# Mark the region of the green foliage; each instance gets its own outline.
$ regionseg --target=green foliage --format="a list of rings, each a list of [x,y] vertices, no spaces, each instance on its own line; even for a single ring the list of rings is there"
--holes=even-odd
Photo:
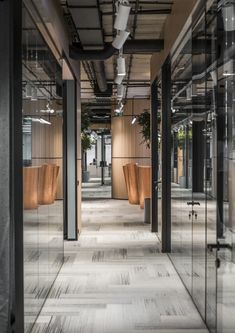
[[[93,142],[91,138],[90,134],[84,132],[82,133],[81,134],[81,141],[82,149],[83,153],[92,148],[92,144]]]
[[[93,142],[89,132],[90,122],[89,111],[86,105],[82,105],[81,120],[81,140],[82,152],[84,153],[92,148],[92,144]]]
[[[143,141],[141,142],[146,144],[146,148],[150,148],[150,115],[149,110],[145,109],[144,112],[143,112],[137,117],[138,123],[141,127],[141,131],[140,132],[142,135]]]
[[[188,133],[185,128],[180,128],[177,133],[177,137],[178,143],[180,147],[183,147],[185,143],[186,137],[188,134],[188,139],[191,140],[192,140],[192,129],[190,129],[189,128]]]

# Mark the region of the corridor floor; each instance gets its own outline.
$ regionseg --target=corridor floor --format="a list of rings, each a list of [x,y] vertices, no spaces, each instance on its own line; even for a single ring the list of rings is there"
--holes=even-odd
[[[127,201],[102,199],[83,202],[83,230],[77,242],[65,242],[65,261],[39,317],[32,331],[34,333],[73,333],[174,333],[180,332],[193,333],[203,333],[207,332],[201,319],[167,255],[160,253],[160,246],[155,234],[150,233],[149,226],[143,223],[143,213],[138,206],[130,206]]]

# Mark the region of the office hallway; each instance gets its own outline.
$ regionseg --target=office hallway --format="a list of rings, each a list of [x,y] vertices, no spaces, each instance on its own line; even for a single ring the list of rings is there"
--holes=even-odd
[[[65,261],[39,317],[32,331],[34,333],[54,333],[58,332],[65,333],[132,333],[136,332],[147,333],[174,332],[203,333],[207,331],[187,292],[182,284],[167,255],[160,253],[156,235],[149,232],[149,226],[143,223],[143,213],[138,206],[132,206],[125,201],[103,199],[101,200],[83,202],[83,230],[77,242],[65,242]]]

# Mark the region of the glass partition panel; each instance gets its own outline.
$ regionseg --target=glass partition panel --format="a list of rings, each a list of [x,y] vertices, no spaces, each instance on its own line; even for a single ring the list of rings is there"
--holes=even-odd
[[[193,28],[192,37],[192,85],[193,127],[193,179],[192,183],[193,195],[192,207],[193,221],[193,277],[192,294],[199,311],[205,320],[206,308],[206,156],[206,135],[207,127],[206,120],[207,116],[206,111],[206,73],[206,44],[205,31],[206,27],[205,20],[205,13],[202,13],[198,22]]]
[[[234,243],[235,221],[235,137],[235,91],[234,87],[235,63],[235,53],[234,49],[235,39],[235,1],[219,1],[218,24],[218,47],[220,51],[218,62],[218,112],[217,116],[218,128],[218,185],[217,183],[218,203],[217,230],[219,248],[218,255],[218,295],[217,322],[218,332],[227,333],[235,331],[235,306],[234,302],[235,288],[235,256]]]
[[[23,106],[23,122],[22,126],[23,136],[23,178],[24,222],[24,288],[25,310],[25,332],[30,332],[62,264],[63,260],[63,182],[62,178],[63,152],[63,126],[62,73],[61,67],[50,51],[39,33],[35,24],[24,6],[23,14],[22,66]]]
[[[191,37],[191,32],[189,32],[183,41],[172,60],[172,152],[171,199],[171,205],[172,209],[171,213],[172,233],[172,250],[171,257],[174,264],[181,277],[189,291],[191,291],[192,283],[192,221],[193,217],[190,208],[187,203],[192,201],[192,88],[191,84],[192,70],[191,56],[192,52]]]
[[[217,278],[217,267],[216,269],[217,251],[211,249],[211,244],[216,244],[217,230],[216,224],[217,206],[216,200],[217,196],[216,190],[217,190],[216,182],[217,168],[217,119],[216,115],[217,109],[217,0],[213,1],[208,1],[208,6],[206,14],[206,86],[206,125],[205,138],[206,142],[205,175],[206,207],[206,239],[207,245],[206,268],[206,322],[211,332],[216,332],[216,299],[217,295],[216,290]]]

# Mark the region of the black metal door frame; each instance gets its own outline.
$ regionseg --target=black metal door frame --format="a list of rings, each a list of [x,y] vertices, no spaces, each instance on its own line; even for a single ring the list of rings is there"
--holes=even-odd
[[[1,275],[1,298],[5,302],[0,304],[2,313],[0,320],[0,329],[1,333],[12,332],[20,333],[24,331],[24,318],[23,247],[23,202],[22,157],[22,50],[22,0],[9,0],[7,1],[0,1],[0,66],[1,79],[0,100],[0,135],[1,139],[0,148],[0,171],[1,175],[0,184],[0,241],[2,250],[0,255]]]
[[[157,80],[156,80],[152,83],[151,88],[151,154],[152,176],[152,189],[151,212],[151,231],[154,232],[158,232],[158,163],[158,148],[158,102],[157,97],[158,99],[157,84]]]

